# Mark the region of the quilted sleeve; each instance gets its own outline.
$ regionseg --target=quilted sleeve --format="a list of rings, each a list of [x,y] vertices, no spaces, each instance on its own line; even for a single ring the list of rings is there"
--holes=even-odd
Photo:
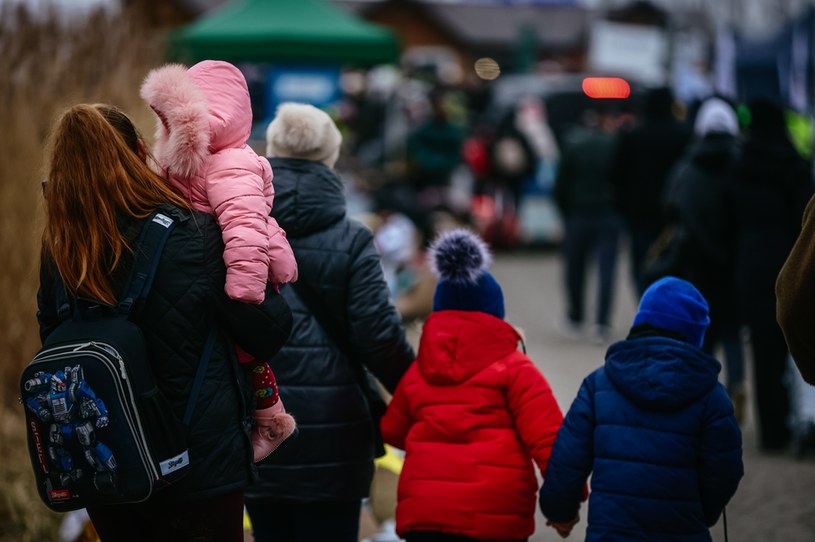
[[[273,217],[269,215],[268,219],[269,251],[269,280],[275,284],[282,284],[294,282],[298,279],[298,266],[292,249],[286,237],[285,231],[281,228]]]
[[[350,272],[347,287],[346,320],[349,326],[349,335],[348,340],[353,353],[353,358],[363,363],[386,388],[390,393],[394,392],[401,377],[405,373],[415,357],[412,349],[405,336],[400,317],[390,299],[379,256],[374,245],[372,235],[369,230],[359,225],[351,250]]]
[[[410,408],[408,392],[406,389],[411,385],[409,383],[416,375],[415,363],[404,376],[396,390],[380,423],[380,429],[384,442],[393,446],[401,450],[405,450],[407,433],[414,422],[410,413]]]
[[[283,297],[269,283],[264,300],[259,304],[251,304],[229,299],[225,294],[221,294],[218,304],[218,315],[221,323],[238,345],[255,359],[260,360],[269,360],[285,345],[291,332],[293,322],[290,308]]]
[[[560,523],[572,521],[577,515],[581,501],[585,499],[585,485],[593,466],[593,439],[595,423],[591,376],[583,382],[576,398],[570,408],[558,433],[544,477],[544,481],[539,497],[541,510],[545,517],[551,521]]]
[[[547,381],[530,359],[519,352],[510,370],[507,394],[508,405],[520,438],[532,456],[542,473],[546,472],[547,465],[556,436],[563,420],[563,415]]]
[[[736,491],[744,472],[741,433],[734,414],[733,406],[723,386],[718,385],[708,397],[701,443],[699,481],[701,499],[706,522],[710,526],[715,524],[724,507]]]
[[[227,269],[225,290],[230,299],[256,304],[263,302],[269,271],[269,242],[267,224],[269,209],[263,190],[263,178],[252,170],[253,163],[241,168],[237,160],[228,161],[225,157],[214,163],[205,176],[207,194],[212,209],[221,228],[225,248],[223,256]],[[240,156],[233,152],[230,157]]]
[[[204,239],[205,254],[203,260],[202,275],[211,282],[211,290],[214,294],[214,313],[220,325],[238,345],[256,359],[267,360],[274,356],[286,343],[291,332],[293,321],[290,307],[283,297],[268,283],[263,282],[266,289],[263,302],[256,304],[251,304],[231,299],[226,294],[222,286],[224,278],[224,264],[222,260],[223,245],[218,238],[220,232],[218,227],[211,219],[199,223],[198,227]]]

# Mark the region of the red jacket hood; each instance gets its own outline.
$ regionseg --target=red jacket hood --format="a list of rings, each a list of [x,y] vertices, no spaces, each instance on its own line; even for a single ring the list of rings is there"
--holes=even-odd
[[[470,311],[445,310],[432,313],[424,325],[417,360],[418,368],[424,378],[433,385],[454,385],[465,381],[496,361],[509,355],[517,349],[520,336],[514,328],[503,320],[485,313]]]

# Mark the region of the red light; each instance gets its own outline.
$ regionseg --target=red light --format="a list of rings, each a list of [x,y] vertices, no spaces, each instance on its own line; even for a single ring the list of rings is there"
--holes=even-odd
[[[587,97],[600,99],[621,98],[628,98],[630,95],[630,86],[624,79],[613,77],[588,77],[583,80],[582,84],[582,88]]]

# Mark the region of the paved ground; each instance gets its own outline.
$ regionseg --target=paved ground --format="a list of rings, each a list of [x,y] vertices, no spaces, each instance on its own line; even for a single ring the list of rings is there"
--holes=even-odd
[[[508,321],[523,328],[526,335],[528,352],[547,377],[564,412],[576,394],[583,377],[603,362],[605,347],[567,339],[558,333],[555,323],[563,313],[562,267],[556,254],[544,255],[524,255],[498,256],[492,271],[504,289]],[[729,540],[740,542],[815,542],[815,456],[796,461],[790,454],[769,456],[757,452],[752,410],[748,412],[744,423],[745,473],[738,492],[727,508]],[[619,276],[613,322],[615,338],[623,339],[637,307],[626,270],[622,268]],[[539,514],[537,531],[530,542],[540,542],[561,540],[552,529],[547,528]],[[582,520],[568,540],[583,540],[586,521]],[[716,542],[725,540],[722,520],[711,531]],[[589,300],[594,290],[590,283]]]

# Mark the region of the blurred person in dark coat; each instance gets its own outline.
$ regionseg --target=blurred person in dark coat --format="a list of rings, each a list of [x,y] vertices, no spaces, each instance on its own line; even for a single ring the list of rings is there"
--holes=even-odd
[[[664,225],[661,203],[664,186],[670,172],[682,154],[689,140],[690,134],[675,117],[672,110],[674,101],[673,92],[668,88],[663,87],[651,90],[646,97],[644,107],[644,116],[642,124],[620,134],[611,181],[615,186],[615,199],[624,219],[630,237],[631,269],[638,296],[642,294],[648,285],[643,272],[643,264],[648,249],[658,237]]]
[[[429,96],[431,111],[430,117],[420,124],[407,137],[407,156],[409,163],[409,177],[423,204],[428,208],[434,208],[446,204],[453,172],[462,162],[462,148],[465,137],[464,130],[449,118],[445,97],[445,92],[441,89],[434,89]]]
[[[567,293],[567,319],[564,325],[566,334],[577,336],[583,332],[586,278],[590,261],[596,257],[598,268],[598,285],[595,327],[591,338],[600,344],[610,340],[610,321],[613,299],[619,237],[622,226],[619,215],[613,203],[610,174],[615,146],[615,119],[607,112],[588,111],[584,119],[584,127],[575,129],[565,143],[555,182],[554,195],[556,203],[564,220],[565,236],[563,244]]]
[[[694,124],[695,139],[670,176],[666,187],[665,208],[669,223],[681,228],[683,245],[677,275],[691,282],[709,302],[711,322],[701,349],[713,356],[715,347],[722,345],[726,362],[727,387],[736,408],[737,417],[742,418],[745,400],[744,379],[744,362],[736,310],[736,300],[732,278],[734,270],[734,243],[725,211],[728,192],[727,186],[739,153],[739,126],[736,113],[730,104],[718,97],[711,97],[703,102],[697,113]]]
[[[790,409],[789,395],[784,376],[788,351],[782,332],[776,321],[775,281],[800,231],[804,207],[813,192],[810,164],[800,157],[789,138],[781,108],[768,100],[758,99],[750,104],[751,121],[746,135],[742,154],[735,167],[730,200],[733,206],[730,218],[736,233],[735,274],[738,314],[749,329],[753,359],[760,445],[763,450],[783,450],[790,444],[790,433],[787,424]]]
[[[497,127],[491,151],[491,159],[493,180],[509,189],[513,196],[516,209],[520,207],[524,191],[529,189],[528,185],[535,182],[540,168],[545,168],[542,174],[550,174],[555,170],[559,157],[559,148],[547,120],[546,106],[542,100],[534,96],[526,96],[517,103],[504,117]]]

